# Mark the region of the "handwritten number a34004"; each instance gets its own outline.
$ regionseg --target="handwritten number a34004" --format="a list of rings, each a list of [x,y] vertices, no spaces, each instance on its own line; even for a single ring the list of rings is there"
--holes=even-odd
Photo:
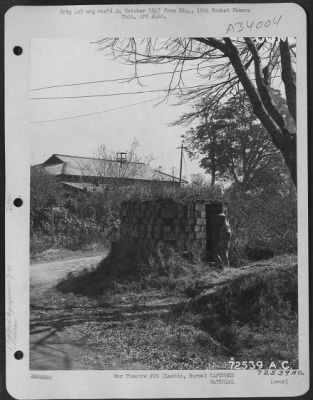
[[[282,16],[276,16],[272,19],[268,19],[264,21],[263,20],[255,21],[254,20],[250,21],[239,21],[232,24],[229,24],[227,29],[226,34],[240,33],[246,31],[252,31],[253,28],[258,29],[256,30],[263,28],[269,28],[272,26],[278,26],[282,18]]]

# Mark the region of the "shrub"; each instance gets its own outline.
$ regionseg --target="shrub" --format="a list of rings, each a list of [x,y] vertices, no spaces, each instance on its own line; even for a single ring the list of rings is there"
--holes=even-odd
[[[293,326],[297,319],[298,308],[297,275],[297,266],[290,265],[276,271],[272,270],[261,274],[250,275],[238,278],[223,289],[219,290],[211,303],[210,311],[205,307],[193,309],[201,316],[198,323],[201,329],[213,337],[223,346],[225,351],[236,353],[242,348],[253,347],[253,343],[259,340],[256,332],[264,332],[264,342],[271,342],[271,334],[279,328],[280,332],[282,325],[288,327],[286,331],[294,330]]]
[[[119,227],[119,219],[116,213],[109,208],[104,206],[100,197],[91,198],[87,196],[81,196],[76,199],[72,198],[67,198],[62,207],[54,207],[53,212],[54,225],[53,230],[54,236],[54,240],[53,244],[74,250],[85,246],[95,242],[102,242],[114,240]],[[48,240],[50,246],[52,242],[52,212],[51,208],[39,207],[31,207],[30,223],[31,227],[30,233],[31,235],[31,249],[32,253],[40,251],[40,246],[36,245],[35,237]]]
[[[140,291],[147,288],[151,288],[160,289],[172,294],[176,292],[182,292],[196,280],[201,276],[201,271],[205,270],[205,266],[198,262],[192,263],[176,252],[173,248],[161,243],[156,247],[147,243],[142,244],[136,242],[120,241],[112,244],[111,252],[99,265],[95,271],[87,274],[78,275],[74,279],[66,280],[60,283],[58,288],[63,291],[69,291],[92,295],[105,292],[105,290],[114,288],[116,283],[120,283],[124,284],[126,288],[132,287],[133,290]]]
[[[68,217],[58,222],[56,229],[59,244],[65,247],[73,250],[74,249],[80,248],[84,245],[89,244],[97,240],[101,233],[94,219],[95,218],[91,218],[80,220],[75,217]]]
[[[161,184],[161,182],[153,182],[146,185],[135,185],[129,188],[122,201],[128,200],[151,201],[173,200],[176,202],[189,202],[197,200],[213,201],[222,199],[222,189],[218,186],[213,187],[207,186],[196,188],[190,185],[179,187],[175,185],[171,186]]]
[[[297,199],[295,190],[291,184],[286,183],[279,185],[271,185],[265,189],[251,192],[243,192],[236,188],[230,189],[227,194],[228,204],[228,211],[232,233],[230,252],[230,264],[236,266],[241,265],[247,262],[247,260],[257,260],[266,258],[285,253],[294,253],[297,249]]]

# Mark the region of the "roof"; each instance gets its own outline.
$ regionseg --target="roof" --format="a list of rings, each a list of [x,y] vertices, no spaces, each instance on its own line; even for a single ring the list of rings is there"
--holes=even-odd
[[[39,168],[44,170],[47,174],[56,176],[60,175],[64,176],[69,175],[74,176],[97,177],[122,178],[142,180],[174,181],[178,182],[179,178],[154,169],[142,162],[129,162],[121,164],[118,160],[103,159],[90,157],[84,157],[58,154],[54,154],[41,164],[37,165],[31,168]]]
[[[80,190],[84,190],[88,192],[103,192],[107,187],[108,189],[108,185],[104,184],[100,184],[97,186],[93,184],[89,183],[78,183],[66,182],[62,181],[61,183],[66,187],[72,188]]]

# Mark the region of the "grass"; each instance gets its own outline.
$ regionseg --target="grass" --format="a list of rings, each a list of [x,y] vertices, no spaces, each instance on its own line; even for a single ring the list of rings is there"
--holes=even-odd
[[[71,292],[91,296],[103,293],[108,290],[119,291],[135,291],[139,292],[148,289],[155,289],[162,290],[169,293],[182,293],[191,285],[200,278],[207,267],[200,261],[200,257],[196,252],[181,254],[176,253],[172,248],[161,244],[157,247],[153,247],[148,244],[143,245],[138,243],[118,242],[112,248],[109,256],[102,261],[95,270],[88,272],[84,271],[77,275],[70,275],[58,284],[58,289],[63,292]]]
[[[297,265],[286,265],[286,267],[267,271],[262,274],[249,275],[238,278],[224,288],[216,292],[216,296],[210,303],[193,310],[194,326],[199,327],[211,336],[221,345],[222,351],[228,357],[232,356],[241,359],[261,360],[268,363],[272,359],[289,361],[290,365],[297,365],[298,320]]]
[[[125,200],[136,201],[173,201],[181,203],[186,203],[194,201],[222,201],[222,191],[220,187],[216,186],[213,188],[209,186],[195,187],[191,186],[179,187],[175,185],[171,186],[166,186],[153,183],[147,186],[137,185],[127,189],[127,193],[123,193],[123,199],[117,202],[120,203]]]
[[[197,282],[217,284],[218,288],[210,298],[202,304],[198,303],[177,312],[172,312],[164,316],[143,318],[135,321],[121,321],[115,326],[98,329],[88,333],[93,344],[93,336],[97,334],[97,343],[109,343],[120,357],[128,362],[132,360],[148,364],[151,369],[206,369],[210,363],[227,363],[231,357],[240,360],[262,361],[266,366],[273,360],[285,360],[296,369],[298,360],[298,315],[297,268],[294,256],[282,256],[255,264],[253,271],[233,269],[223,272],[208,270],[208,266],[200,264],[196,257],[187,259],[167,248],[160,248],[156,250],[121,245],[114,248],[110,255],[100,263],[96,270],[69,277],[58,285],[58,289],[64,292],[71,292],[82,295],[103,297],[104,302],[118,304],[126,298],[134,304],[147,302],[153,290],[164,296],[197,296]]]

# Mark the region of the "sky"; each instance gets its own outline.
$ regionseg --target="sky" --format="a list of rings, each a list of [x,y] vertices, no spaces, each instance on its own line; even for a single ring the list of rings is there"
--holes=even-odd
[[[72,39],[43,39],[32,40],[30,97],[31,107],[31,165],[43,162],[54,153],[82,156],[94,156],[97,149],[102,145],[115,152],[128,152],[134,139],[138,141],[138,153],[143,159],[150,154],[153,158],[152,167],[162,166],[164,172],[172,173],[174,168],[175,174],[179,174],[180,152],[181,136],[188,128],[180,126],[168,126],[183,113],[191,109],[187,106],[175,106],[175,98],[166,103],[158,104],[163,93],[127,94],[108,96],[112,94],[163,89],[167,89],[170,75],[160,75],[141,79],[144,86],[140,86],[135,82],[99,82],[92,84],[55,87],[50,86],[132,77],[133,67],[106,56],[92,40]],[[204,172],[198,165],[198,161],[191,161],[185,153],[183,164],[183,176],[190,178],[191,174]],[[140,75],[171,71],[171,67],[167,65],[158,66],[144,65],[139,71]],[[46,99],[50,97],[83,96],[98,95],[94,97],[88,97],[64,99]],[[185,77],[190,84],[197,83],[191,70]]]

